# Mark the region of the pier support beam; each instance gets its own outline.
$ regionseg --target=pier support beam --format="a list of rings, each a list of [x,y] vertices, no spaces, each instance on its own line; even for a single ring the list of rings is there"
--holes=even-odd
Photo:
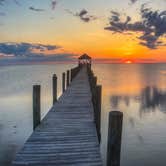
[[[96,88],[96,106],[97,104],[96,111],[96,125],[97,131],[99,142],[100,144],[101,140],[101,107],[102,93],[102,86],[101,85],[97,85]]]
[[[67,87],[68,87],[70,83],[70,72],[71,71],[67,70],[67,81],[66,79],[67,83],[66,81]]]
[[[93,72],[88,66],[87,71],[89,79],[89,81],[91,89],[92,95],[92,99],[94,110],[94,116],[96,127],[99,143],[101,142],[101,130],[100,132],[101,124],[101,104],[102,100],[101,102],[102,98],[102,87],[101,85],[97,85],[97,79],[96,75],[95,77]]]
[[[109,118],[108,135],[108,139],[107,156],[107,166],[120,166],[120,161],[121,145],[122,128],[123,118],[123,113],[118,111],[111,111],[109,114]]]
[[[71,83],[72,81],[76,75],[77,75],[80,70],[80,67],[78,66],[76,67],[71,69],[70,79]]]
[[[52,84],[53,82],[53,105],[56,101],[57,103],[57,77],[55,73],[53,76],[52,82],[53,80]]]
[[[67,90],[62,94],[61,98],[57,101],[34,131],[28,139],[25,144],[12,163],[12,166],[26,166],[31,165],[36,166],[67,166],[71,165],[76,166],[102,166],[102,161],[100,151],[99,142],[97,136],[97,132],[94,120],[93,109],[93,104],[90,98],[92,94],[88,80],[87,70],[84,66],[78,74],[78,68],[74,69],[75,70],[74,75],[74,79]],[[36,88],[34,88],[34,103],[39,103],[40,101],[38,96],[40,96],[40,85],[36,93]],[[62,72],[60,77],[62,79]],[[52,77],[51,82],[52,84]],[[59,84],[62,85],[62,83]]]
[[[73,69],[71,69],[70,72],[71,73],[70,76],[70,81],[71,83],[74,77],[73,74]]]
[[[33,88],[33,129],[34,129],[40,124],[41,118],[41,110],[40,106],[41,108],[40,103],[40,98],[41,94],[40,96],[41,86],[39,85],[34,85]]]
[[[62,73],[62,91],[64,94],[65,90],[65,81],[66,77],[65,79],[66,75],[65,73]]]

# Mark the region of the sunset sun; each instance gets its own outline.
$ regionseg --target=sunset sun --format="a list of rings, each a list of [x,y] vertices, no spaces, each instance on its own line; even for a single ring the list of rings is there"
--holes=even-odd
[[[134,62],[131,60],[126,60],[125,63],[128,64],[132,64]]]
[[[99,166],[166,166],[166,134],[165,130],[166,126],[166,0],[0,0],[0,166]]]

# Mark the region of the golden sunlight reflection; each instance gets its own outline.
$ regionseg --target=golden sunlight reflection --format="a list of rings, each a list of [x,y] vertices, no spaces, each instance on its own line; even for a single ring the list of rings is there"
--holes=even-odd
[[[143,88],[148,85],[153,87],[158,86],[162,89],[165,87],[163,84],[166,79],[165,74],[162,75],[162,77],[160,76],[161,70],[157,70],[160,65],[153,69],[153,65],[149,65],[149,67],[148,68],[143,65],[135,64],[134,64],[132,60],[127,60],[123,63],[127,63],[125,64],[121,64],[103,65],[97,65],[95,69],[98,74],[99,72],[99,77],[98,77],[104,86],[105,86],[103,90],[103,95],[109,94],[114,95],[120,95],[118,94],[125,95],[134,95],[132,96],[138,95]],[[126,65],[126,64],[132,64],[130,65]]]
[[[143,165],[144,161],[149,162],[151,166],[156,159],[152,163],[153,158],[150,160],[146,158],[147,151],[149,154],[153,151],[160,153],[161,149],[159,144],[162,144],[164,151],[166,146],[164,138],[166,137],[165,133],[162,132],[165,125],[165,121],[166,115],[165,107],[166,89],[165,84],[166,80],[165,73],[165,64],[141,64],[131,63],[134,62],[133,59],[128,59],[122,63],[124,64],[104,64],[106,65],[98,64],[93,66],[94,70],[94,73],[97,73],[98,83],[102,85],[103,88],[102,93],[102,114],[101,121],[102,139],[101,148],[103,156],[104,161],[106,161],[107,138],[108,130],[108,120],[109,112],[115,110],[121,111],[124,115],[122,141],[121,157],[121,161],[124,166],[129,165],[137,165],[135,166]],[[158,156],[161,160],[165,161],[165,156]],[[143,159],[143,161],[134,157],[139,155]],[[153,146],[144,147],[145,143]],[[126,159],[130,155],[130,160]],[[128,153],[132,152],[132,154]]]

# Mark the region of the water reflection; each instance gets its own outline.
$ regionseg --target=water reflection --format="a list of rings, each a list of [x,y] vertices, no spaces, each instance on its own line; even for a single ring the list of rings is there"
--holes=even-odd
[[[123,111],[124,115],[121,158],[121,166],[137,166],[144,165],[157,166],[155,165],[165,166],[166,160],[165,156],[166,152],[166,132],[162,132],[166,130],[166,83],[166,64],[151,64],[147,65],[141,64],[126,65],[118,64],[99,64],[94,66],[93,65],[94,72],[98,77],[99,84],[102,84],[103,89],[102,110],[101,129],[102,135],[101,150],[103,158],[103,161],[106,161],[106,156],[108,127],[108,112],[114,109]],[[31,93],[33,84],[42,84],[42,116],[46,113],[52,104],[51,91],[51,79],[53,74],[56,73],[60,79],[62,73],[73,66],[67,65],[51,65],[49,66],[36,65],[32,66],[24,66],[0,67],[0,129],[0,166],[9,166],[16,150],[18,150],[23,144],[32,131],[32,98]],[[61,84],[61,80],[59,81],[58,93],[60,94]]]
[[[146,86],[142,91],[140,95],[136,96],[132,95],[126,95],[122,96],[118,95],[114,95],[110,97],[110,102],[111,108],[116,109],[118,109],[120,102],[123,102],[127,108],[128,106],[129,108],[131,101],[132,100],[133,100],[140,103],[140,112],[144,112],[153,111],[157,108],[159,108],[159,110],[165,113],[166,113],[166,92],[158,89],[157,87],[151,86]]]
[[[126,106],[130,106],[130,98],[131,100],[132,96],[118,96],[114,95],[116,96],[111,96],[110,98],[110,102],[111,108],[117,109],[118,108],[121,101],[125,103]],[[137,97],[132,97],[135,98]]]
[[[120,100],[121,100],[121,96],[111,96],[110,103],[111,101],[110,105],[111,103],[111,107],[116,109],[117,108],[118,108]]]
[[[166,108],[166,92],[160,90],[156,87],[152,87],[148,86],[147,87],[143,89],[141,97],[141,107],[140,111],[145,111],[143,112],[155,110],[155,108],[160,106],[161,109],[158,110],[165,112],[166,114],[166,110],[163,108]]]
[[[166,162],[164,157],[162,155],[163,151],[165,152],[166,145],[163,139],[166,138],[166,134],[163,133],[163,129],[165,125],[166,116],[162,116],[166,113],[166,91],[156,87],[157,86],[147,86],[141,89],[138,95],[127,94],[123,95],[110,95],[110,110],[119,110],[124,112],[124,116],[123,133],[122,140],[123,144],[122,147],[122,151],[121,166],[132,166],[133,164],[137,166],[145,164],[149,165],[154,166],[159,164],[163,166]],[[153,165],[154,160],[159,160]],[[158,147],[161,143],[163,147]],[[146,158],[148,152],[149,158]],[[131,156],[127,158],[128,154]]]
[[[38,65],[8,66],[0,67],[0,127],[0,166],[10,166],[13,159],[16,153],[23,145],[26,140],[32,132],[33,127],[32,116],[32,84],[41,84],[42,89],[41,106],[42,107],[41,112],[42,117],[45,115],[51,106],[52,102],[52,75],[56,73],[58,77],[58,97],[61,93],[61,73],[74,66],[69,64],[64,65],[60,65],[56,64],[57,65]]]
[[[102,84],[103,88],[102,118],[101,122],[102,122],[101,126],[102,136],[101,149],[103,156],[104,161],[106,161],[107,138],[108,132],[108,113],[112,110],[117,110],[122,111],[124,115],[123,128],[122,138],[121,161],[121,166],[137,166],[144,165],[157,166],[155,165],[165,166],[166,160],[164,155],[166,152],[166,135],[165,131],[166,121],[166,96],[166,77],[165,73],[166,69],[166,64],[137,64],[125,65],[121,64],[115,65],[114,64],[106,65],[101,64],[95,66],[94,73],[97,73],[99,84]]]

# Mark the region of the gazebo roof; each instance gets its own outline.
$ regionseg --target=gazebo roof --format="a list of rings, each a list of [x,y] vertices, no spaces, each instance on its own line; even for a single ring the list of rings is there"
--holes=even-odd
[[[86,54],[81,55],[78,59],[83,60],[81,59],[86,59],[90,60],[92,58]]]

